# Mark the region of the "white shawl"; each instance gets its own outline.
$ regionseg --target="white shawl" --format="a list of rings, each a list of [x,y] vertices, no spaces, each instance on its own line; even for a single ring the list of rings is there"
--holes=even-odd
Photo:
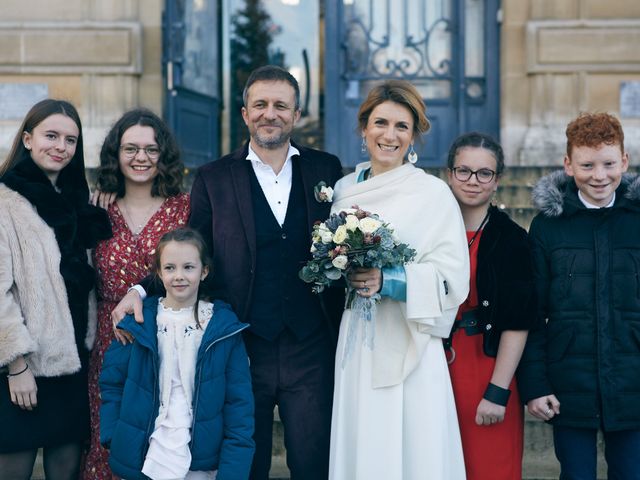
[[[355,206],[379,215],[384,222],[390,223],[399,239],[418,251],[415,260],[406,266],[407,300],[403,303],[385,297],[377,307],[375,344],[373,352],[373,364],[372,381],[374,388],[389,386],[401,383],[416,367],[431,336],[446,338],[450,332],[458,307],[467,297],[469,286],[469,261],[464,224],[456,200],[445,183],[408,163],[360,183],[356,183],[360,171],[371,166],[366,162],[357,166],[355,172],[343,178],[336,184],[332,209],[333,213]],[[350,314],[348,309],[343,316],[344,322]]]

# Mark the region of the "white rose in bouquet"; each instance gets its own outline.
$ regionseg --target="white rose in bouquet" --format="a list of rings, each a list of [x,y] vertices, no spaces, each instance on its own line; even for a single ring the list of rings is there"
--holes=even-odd
[[[321,237],[322,243],[327,244],[331,243],[333,240],[333,235],[330,230],[327,230],[319,232]]]
[[[343,244],[348,237],[347,227],[344,225],[342,225],[337,228],[335,233],[333,236],[333,240],[336,244],[340,245]]]
[[[360,230],[366,234],[372,234],[379,228],[383,225],[381,221],[375,219],[370,217],[365,217],[359,221]]]
[[[359,219],[354,215],[347,215],[345,219],[345,225],[347,230],[352,232],[356,230],[359,226]]]
[[[337,268],[341,270],[345,269],[348,262],[348,257],[345,255],[337,255],[332,261],[332,265]]]

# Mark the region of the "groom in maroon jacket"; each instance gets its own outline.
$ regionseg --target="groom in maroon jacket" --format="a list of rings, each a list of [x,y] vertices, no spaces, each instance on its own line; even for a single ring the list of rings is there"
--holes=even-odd
[[[287,71],[275,66],[265,66],[254,71],[248,79],[243,95],[244,103],[242,114],[250,133],[250,141],[243,148],[198,169],[192,188],[190,225],[200,231],[207,242],[213,257],[213,292],[223,292],[241,320],[252,324],[244,338],[249,356],[256,405],[255,430],[256,451],[251,474],[252,479],[267,479],[271,461],[273,413],[276,404],[283,423],[287,460],[292,479],[327,479],[335,346],[338,324],[343,305],[341,299],[328,299],[311,293],[310,287],[299,279],[298,272],[310,255],[311,232],[314,221],[328,219],[331,204],[316,197],[314,189],[321,181],[332,187],[342,174],[338,157],[298,145],[290,141],[291,133],[300,116],[298,83]]]
[[[225,298],[232,306],[240,320],[251,325],[244,337],[249,356],[255,400],[255,435],[256,448],[251,474],[251,480],[268,480],[271,461],[273,414],[276,404],[283,424],[287,461],[292,480],[326,480],[328,475],[329,448],[335,348],[344,298],[337,289],[328,289],[321,295],[312,294],[310,287],[299,279],[298,272],[306,260],[310,259],[311,232],[314,222],[328,218],[331,204],[325,196],[319,197],[314,190],[321,182],[332,187],[342,175],[338,157],[293,143],[290,139],[293,128],[300,117],[299,88],[296,79],[284,69],[274,66],[264,66],[253,71],[244,89],[242,115],[250,133],[250,141],[242,148],[198,169],[192,188],[190,225],[203,235],[213,259],[213,275],[209,275],[214,298]],[[113,316],[122,317],[125,310],[142,309],[137,293],[129,293],[114,311]]]

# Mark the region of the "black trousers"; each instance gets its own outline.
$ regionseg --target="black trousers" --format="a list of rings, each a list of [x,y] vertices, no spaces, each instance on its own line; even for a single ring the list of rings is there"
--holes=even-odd
[[[245,342],[249,356],[255,402],[255,434],[256,449],[250,476],[251,480],[268,480],[271,463],[273,418],[274,408],[277,404],[284,429],[284,440],[287,453],[287,464],[293,480],[327,480],[328,472],[331,415],[333,392],[335,346],[327,328],[323,326],[303,340],[298,340],[288,328],[274,340],[270,341],[249,332],[245,334]]]

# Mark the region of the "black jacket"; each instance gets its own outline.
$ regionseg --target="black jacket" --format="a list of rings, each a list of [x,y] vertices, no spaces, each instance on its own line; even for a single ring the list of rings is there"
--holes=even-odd
[[[189,225],[201,233],[212,254],[214,275],[210,275],[210,286],[214,298],[226,298],[242,322],[249,323],[255,278],[257,243],[250,177],[252,164],[247,160],[248,142],[244,147],[215,161],[203,165],[196,174],[191,193],[191,210]],[[308,245],[311,246],[311,232],[316,221],[323,221],[330,216],[331,203],[315,199],[314,189],[321,181],[332,188],[342,175],[340,161],[333,155],[291,143],[301,152],[297,160],[299,166],[306,204],[302,207],[306,212]],[[328,289],[317,297],[317,306],[325,314],[333,339],[337,340],[338,327],[344,304],[344,289]]]
[[[478,249],[476,280],[478,295],[478,305],[477,314],[479,327],[483,333],[483,349],[486,356],[496,357],[502,332],[506,330],[528,330],[534,326],[536,321],[532,258],[525,230],[510,219],[508,215],[491,205],[489,220],[483,230]],[[446,347],[451,341],[451,337],[445,343]]]
[[[548,321],[530,334],[519,370],[518,383],[522,399],[526,401],[554,393],[561,403],[560,414],[552,419],[553,424],[581,428],[603,429],[610,431],[640,428],[640,177],[625,175],[617,191],[614,205],[610,208],[588,209],[580,202],[574,180],[561,172],[556,172],[542,179],[534,190],[534,202],[541,211],[533,220],[530,231],[539,304],[539,317]]]

